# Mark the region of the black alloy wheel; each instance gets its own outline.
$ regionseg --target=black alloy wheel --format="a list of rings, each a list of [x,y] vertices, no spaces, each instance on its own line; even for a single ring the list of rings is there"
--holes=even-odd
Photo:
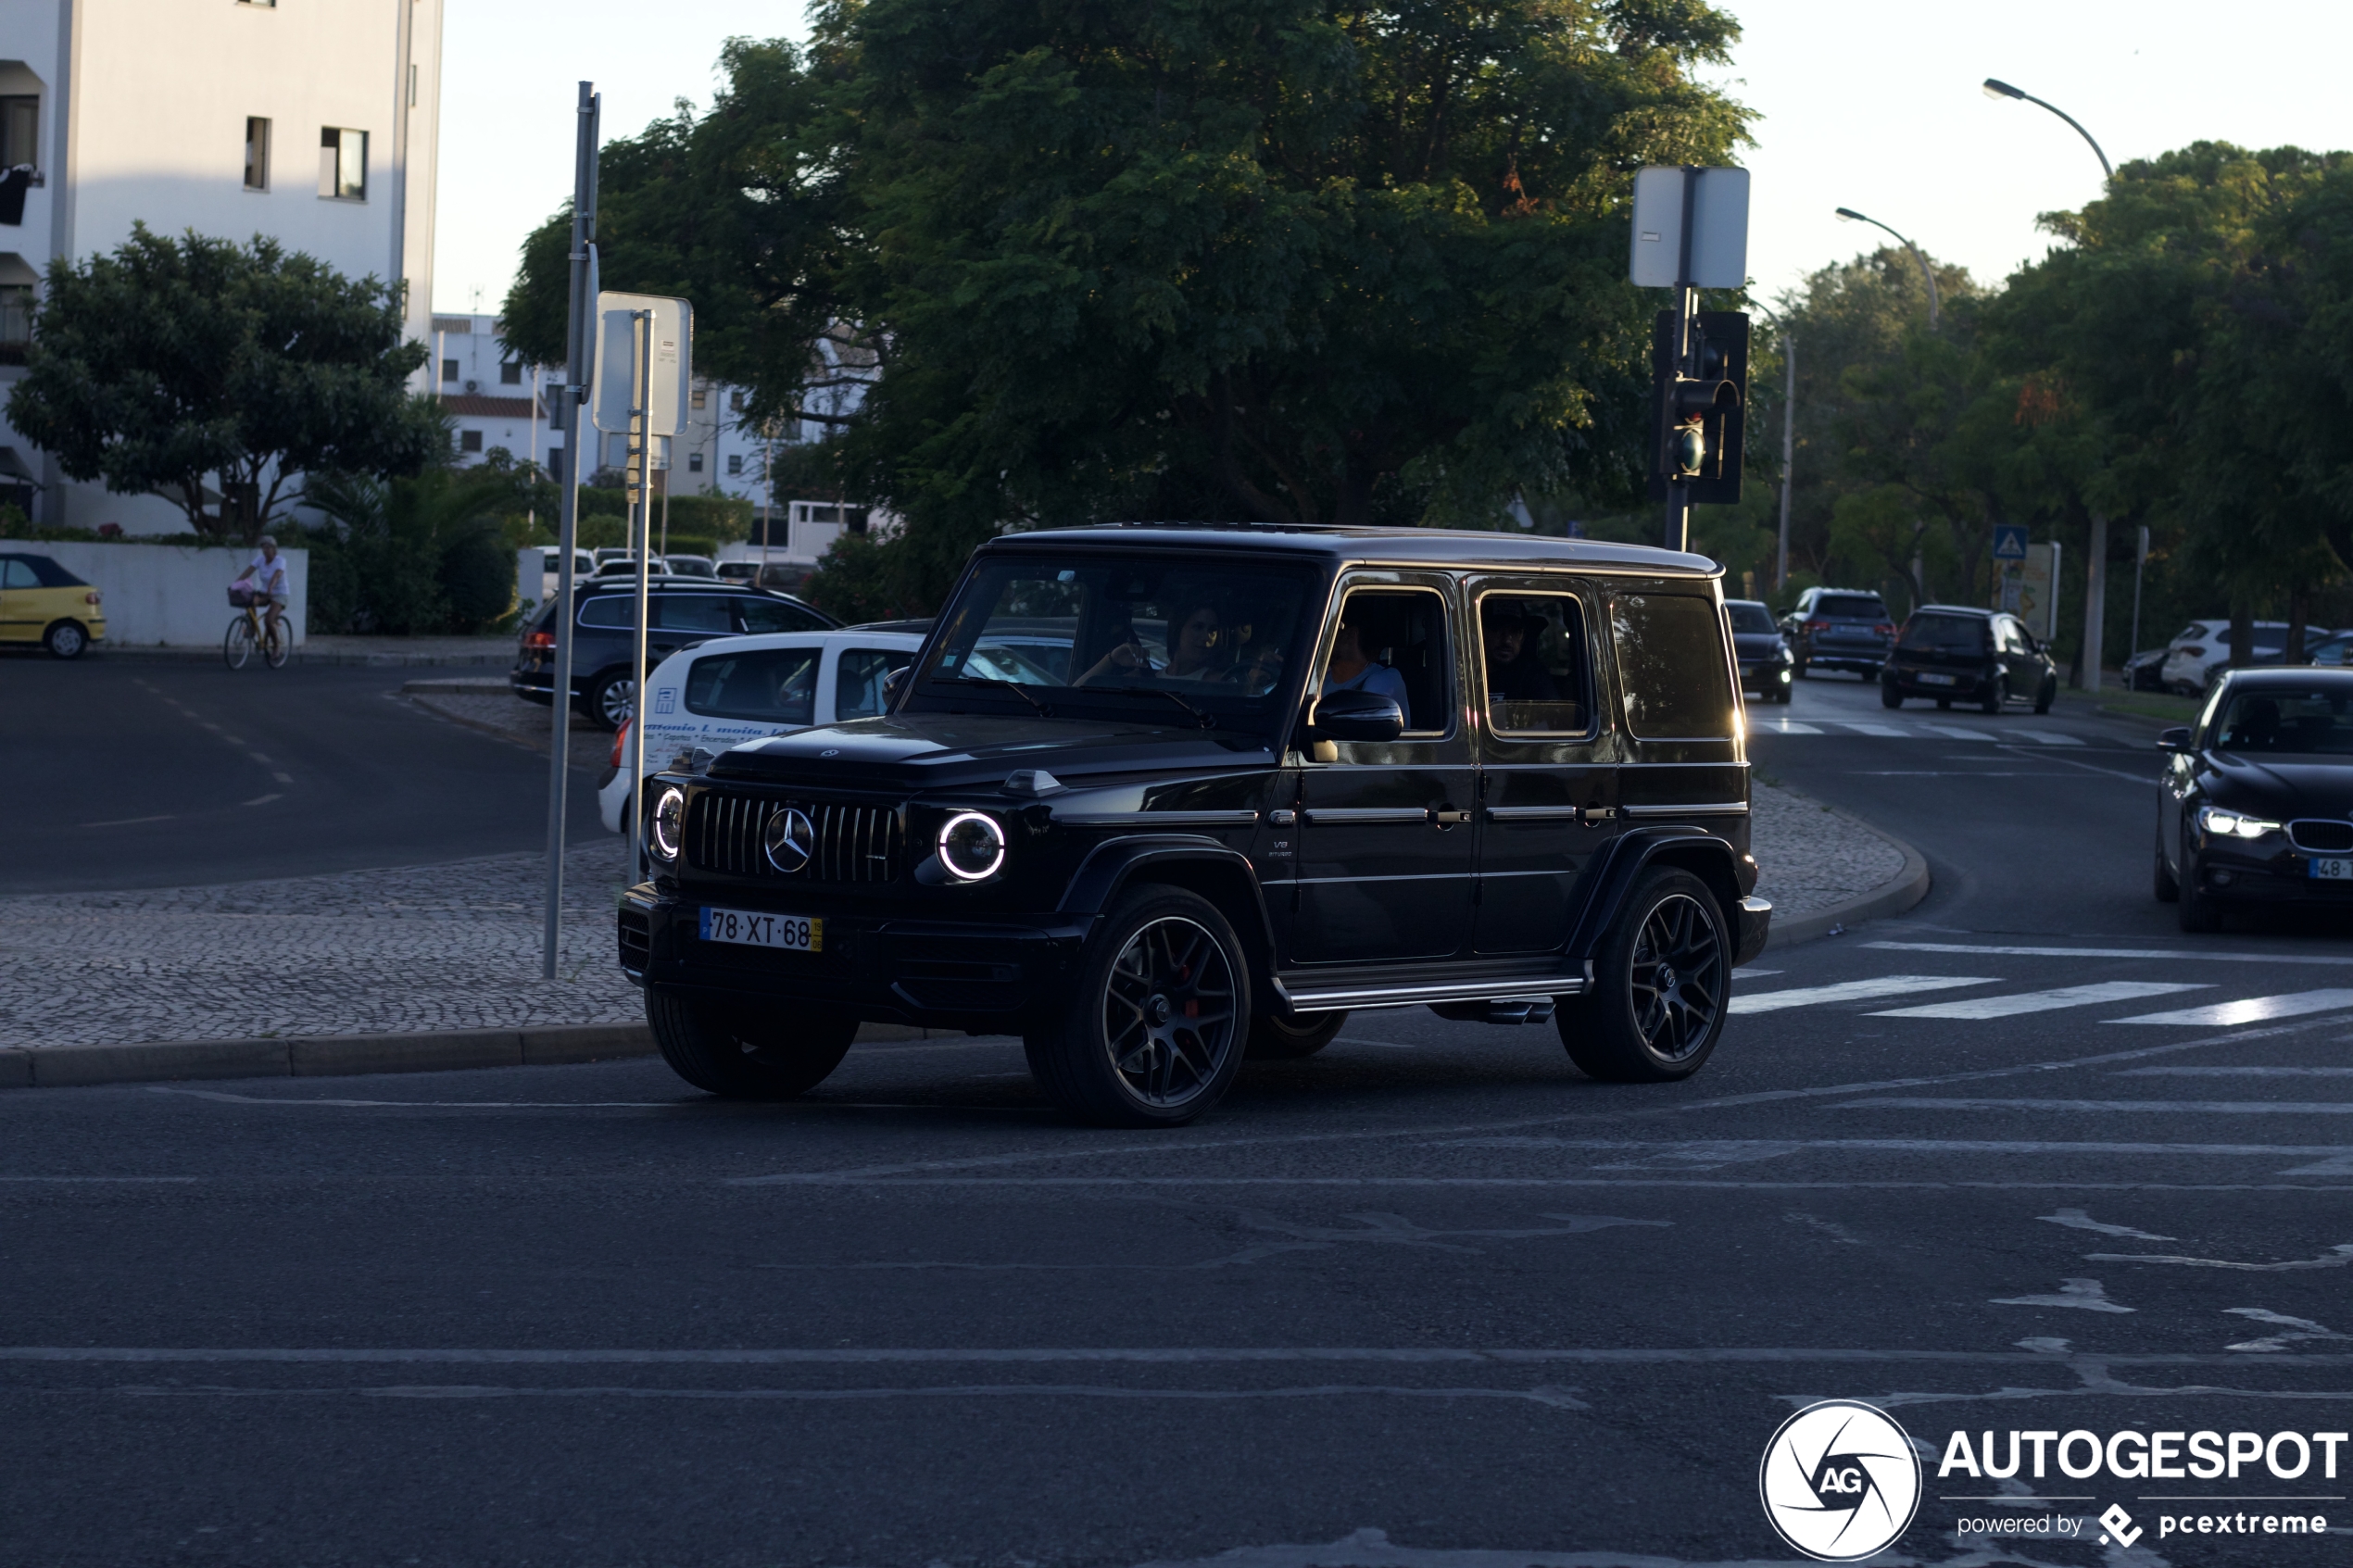
[[[645,1000],[647,1017],[663,1058],[680,1077],[708,1093],[726,1098],[771,1101],[794,1098],[816,1086],[837,1068],[849,1050],[860,1025],[854,1017],[792,1009],[789,1018],[751,1007],[734,1009],[686,999],[663,987],[648,986]]]
[[[2204,887],[2200,868],[2185,844],[2183,851],[2175,901],[2179,928],[2185,933],[2199,934],[2214,933],[2223,929],[2222,909]]]
[[[591,687],[587,701],[587,717],[593,725],[610,733],[616,732],[634,711],[635,682],[626,671],[616,671],[604,675]]]
[[[1322,1050],[1335,1037],[1350,1014],[1342,1010],[1289,1015],[1266,1014],[1253,1019],[1247,1040],[1246,1057],[1253,1060],[1304,1059]]]
[[[2001,713],[2009,697],[2009,689],[2007,674],[1996,676],[1992,686],[1981,703],[1981,711],[1989,714]]]
[[[2163,852],[2162,842],[2162,828],[2160,823],[2158,834],[2158,841],[2154,848],[2154,871],[2153,886],[2155,898],[2160,903],[2174,903],[2180,898],[2180,884]]]
[[[1708,887],[1689,872],[1661,866],[1643,874],[1594,961],[1592,988],[1581,996],[1560,998],[1555,1022],[1570,1060],[1589,1076],[1610,1082],[1671,1082],[1689,1077],[1705,1062],[1720,1035],[1729,1005],[1732,947],[1721,910]]]
[[[1148,884],[1125,896],[1090,937],[1068,999],[1025,1033],[1025,1048],[1032,1073],[1051,1098],[1075,1115],[1102,1126],[1172,1127],[1188,1123],[1216,1105],[1239,1073],[1247,1047],[1250,1013],[1247,962],[1230,923],[1210,901],[1181,888]]]

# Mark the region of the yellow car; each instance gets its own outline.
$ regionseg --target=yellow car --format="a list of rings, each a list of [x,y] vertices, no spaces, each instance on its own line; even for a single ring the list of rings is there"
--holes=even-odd
[[[0,644],[40,644],[58,659],[77,659],[90,645],[104,640],[106,627],[99,592],[44,555],[0,552]]]

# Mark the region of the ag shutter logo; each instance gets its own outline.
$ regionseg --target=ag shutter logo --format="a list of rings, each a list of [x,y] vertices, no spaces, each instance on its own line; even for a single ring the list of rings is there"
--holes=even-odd
[[[1913,1521],[1922,1492],[1922,1468],[1905,1431],[1881,1411],[1858,1401],[1827,1400],[1799,1410],[1778,1429],[1767,1446],[1759,1473],[1760,1496],[1768,1519],[1785,1542],[1805,1555],[1825,1562],[1853,1562],[1874,1555],[1897,1539]]]

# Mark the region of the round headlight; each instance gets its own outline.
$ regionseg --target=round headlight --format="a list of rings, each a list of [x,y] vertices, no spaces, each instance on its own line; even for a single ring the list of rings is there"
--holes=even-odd
[[[993,818],[978,812],[963,812],[951,817],[941,829],[937,841],[937,858],[950,875],[961,881],[977,881],[994,874],[1005,861],[1006,845],[1002,830]]]
[[[678,857],[683,836],[683,820],[686,803],[683,792],[676,785],[664,786],[657,797],[648,816],[648,845],[654,858],[665,861],[674,861]]]

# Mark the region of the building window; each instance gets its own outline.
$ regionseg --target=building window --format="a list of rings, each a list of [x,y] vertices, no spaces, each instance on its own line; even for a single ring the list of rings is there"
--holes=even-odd
[[[708,394],[706,387],[698,385],[692,388],[690,395],[690,407],[695,409],[702,409],[707,407]]]
[[[740,454],[730,454],[726,459],[726,473],[731,476],[739,476],[743,470],[743,459]]]
[[[34,302],[32,286],[28,284],[0,284],[0,366],[23,364],[29,347]]]
[[[454,383],[459,379],[459,361],[453,358],[445,358],[442,361],[442,369],[441,379],[447,383]]]
[[[500,381],[502,384],[520,385],[522,380],[522,365],[518,361],[508,360],[501,363],[500,370]]]
[[[0,95],[0,171],[25,164],[39,168],[38,151],[39,97],[31,95]]]
[[[744,395],[739,389],[730,393],[729,406],[732,412],[741,413],[745,407],[745,399]]]
[[[335,199],[365,201],[367,193],[367,153],[369,133],[364,130],[327,127],[322,129],[321,147],[320,196]]]
[[[248,117],[245,121],[244,188],[250,191],[266,191],[269,187],[270,140],[271,122],[268,118]]]
[[[459,448],[462,453],[480,454],[484,448],[484,433],[478,430],[465,430],[460,433],[459,441]]]
[[[698,452],[689,452],[687,464],[688,471],[698,473],[704,471],[704,454]]]

